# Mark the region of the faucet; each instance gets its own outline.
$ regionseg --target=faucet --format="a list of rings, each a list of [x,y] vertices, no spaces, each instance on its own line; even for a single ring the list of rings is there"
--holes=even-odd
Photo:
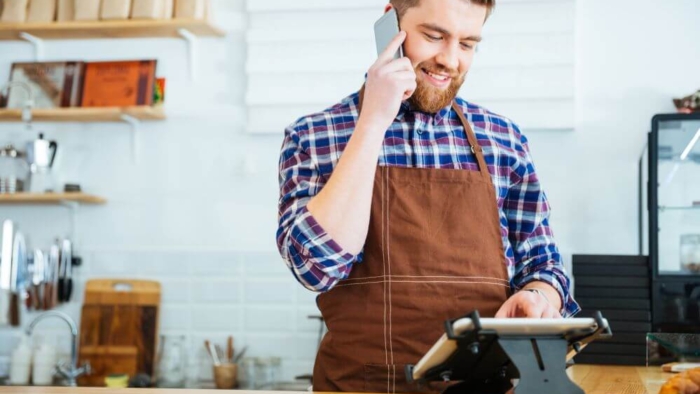
[[[82,375],[91,373],[91,368],[89,362],[84,363],[82,367],[78,367],[78,343],[77,345],[78,329],[73,319],[65,313],[58,311],[48,311],[40,314],[30,323],[26,330],[26,333],[29,337],[38,323],[46,318],[53,317],[59,318],[67,323],[70,329],[72,337],[71,348],[71,360],[70,365],[65,365],[65,363],[60,363],[57,367],[57,371],[66,381],[68,386],[73,387],[77,386],[76,378]]]

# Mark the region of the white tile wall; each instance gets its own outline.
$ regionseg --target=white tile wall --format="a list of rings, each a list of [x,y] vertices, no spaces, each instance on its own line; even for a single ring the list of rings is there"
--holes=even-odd
[[[235,335],[237,347],[249,346],[250,356],[282,356],[285,379],[311,372],[318,325],[305,317],[316,312],[314,295],[297,284],[276,256],[274,238],[276,227],[277,161],[282,135],[245,135],[247,113],[244,106],[246,46],[243,33],[246,23],[244,0],[219,0],[214,2],[219,25],[230,32],[225,39],[205,39],[200,42],[197,80],[189,81],[183,42],[176,40],[71,41],[48,42],[45,49],[47,60],[75,58],[98,60],[138,57],[158,57],[161,75],[168,78],[167,107],[168,121],[145,124],[138,136],[140,146],[138,163],[131,162],[130,135],[125,124],[43,124],[36,127],[59,142],[60,158],[57,167],[60,182],[79,181],[86,191],[105,196],[110,202],[102,207],[81,207],[77,214],[77,247],[86,265],[79,269],[78,295],[85,279],[99,277],[155,278],[163,283],[162,332],[188,335],[194,376],[211,374],[202,346],[204,338],[223,343],[228,334]],[[566,261],[572,253],[635,253],[637,249],[636,166],[653,113],[673,110],[669,97],[685,95],[700,86],[697,68],[700,58],[695,40],[700,32],[695,16],[700,14],[698,0],[675,0],[661,4],[631,0],[584,0],[576,2],[576,131],[572,133],[532,133],[528,135],[538,170],[554,208],[552,223]],[[0,218],[12,218],[19,222],[34,245],[45,245],[54,237],[70,232],[69,211],[62,207],[0,207]],[[4,41],[0,43],[0,82],[7,79],[11,62],[31,60],[32,50],[26,43]],[[16,124],[0,124],[0,142],[32,139]],[[63,327],[47,322],[40,327],[42,335],[68,349]],[[0,328],[0,357],[10,354],[17,331]],[[78,319],[81,300],[61,308]],[[291,121],[302,114],[290,111],[278,116]]]
[[[229,32],[225,39],[201,39],[195,81],[189,79],[184,41],[167,39],[56,41],[46,42],[45,59],[75,59],[98,60],[157,57],[160,76],[167,77],[167,121],[143,124],[138,136],[137,162],[132,161],[131,136],[125,124],[41,124],[34,127],[59,142],[58,182],[79,181],[86,191],[104,196],[110,201],[104,207],[81,207],[77,214],[76,248],[85,260],[76,289],[80,299],[60,308],[79,320],[84,279],[103,277],[156,279],[162,283],[161,332],[168,334],[185,334],[190,339],[192,374],[210,378],[209,362],[202,348],[204,338],[224,344],[226,336],[234,334],[238,348],[248,345],[248,356],[283,356],[283,376],[288,380],[299,374],[310,373],[316,346],[315,331],[307,327],[306,315],[317,313],[313,293],[298,296],[299,290],[309,293],[298,285],[277,255],[275,243],[277,187],[277,157],[282,134],[255,138],[243,133],[246,118],[243,101],[246,82],[243,70],[246,52],[243,36],[247,21],[243,0],[214,0],[216,24]],[[70,233],[69,211],[61,207],[1,207],[0,218],[16,219],[34,246],[46,245],[54,237]],[[7,80],[11,62],[31,60],[32,48],[24,43],[4,41],[0,43],[0,81]],[[68,355],[68,339],[60,322],[45,321],[39,327],[42,336],[59,344]],[[0,376],[20,331],[0,327]],[[16,124],[0,124],[0,142],[20,143],[33,137]],[[23,316],[26,323],[34,314]]]

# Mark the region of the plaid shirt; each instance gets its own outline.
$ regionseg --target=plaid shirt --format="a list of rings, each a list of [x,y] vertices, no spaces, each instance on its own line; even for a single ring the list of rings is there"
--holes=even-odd
[[[286,129],[279,164],[280,197],[277,242],[281,254],[297,280],[310,290],[324,293],[349,275],[353,265],[362,261],[362,253],[353,256],[329,236],[305,207],[310,199],[319,193],[329,179],[353,132],[358,115],[359,94],[354,93],[334,106],[318,113],[303,117]],[[571,316],[580,310],[570,293],[570,283],[549,225],[549,205],[535,171],[525,137],[513,122],[457,97],[457,103],[472,126],[484,154],[495,188],[500,219],[500,230],[512,289],[516,291],[533,281],[544,281],[557,289],[564,301],[562,311],[563,316]],[[378,162],[380,166],[459,169],[478,171],[478,166],[457,114],[449,106],[432,115],[413,110],[405,101],[395,120],[386,133]]]

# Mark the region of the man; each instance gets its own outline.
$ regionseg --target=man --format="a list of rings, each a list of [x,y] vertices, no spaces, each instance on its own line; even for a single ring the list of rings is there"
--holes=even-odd
[[[548,318],[574,315],[579,309],[569,292],[569,282],[548,223],[549,206],[534,169],[525,138],[510,120],[456,97],[471,65],[484,24],[496,0],[392,0],[385,10],[396,7],[402,30],[367,73],[365,86],[328,110],[302,118],[286,130],[280,161],[279,250],[296,278],[307,288],[322,293],[316,299],[329,331],[322,341],[314,368],[314,391],[349,391],[402,392],[419,390],[405,382],[403,365],[417,362],[443,332],[443,322],[478,310],[482,316]],[[403,43],[406,57],[394,61],[392,56]]]

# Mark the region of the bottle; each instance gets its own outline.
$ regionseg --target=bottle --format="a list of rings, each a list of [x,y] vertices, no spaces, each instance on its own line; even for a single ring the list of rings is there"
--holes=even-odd
[[[52,385],[57,363],[57,352],[55,347],[49,343],[43,342],[35,350],[33,360],[32,381],[34,385],[41,386],[45,386]]]
[[[22,335],[19,343],[12,353],[11,357],[10,378],[10,385],[21,385],[25,386],[29,384],[29,380],[31,368],[31,349],[28,336]]]

